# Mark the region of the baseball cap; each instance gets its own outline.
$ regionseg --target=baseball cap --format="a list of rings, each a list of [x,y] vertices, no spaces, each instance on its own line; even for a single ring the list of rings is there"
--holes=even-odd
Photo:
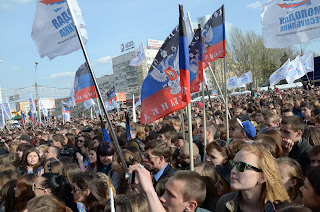
[[[238,118],[237,120],[244,130],[246,134],[248,137],[249,138],[251,139],[252,138],[256,135],[256,130],[255,126],[250,122],[252,121],[247,121],[241,122]]]

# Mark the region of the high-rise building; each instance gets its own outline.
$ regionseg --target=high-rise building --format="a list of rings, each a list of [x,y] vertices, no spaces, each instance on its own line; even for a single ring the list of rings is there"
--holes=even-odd
[[[147,75],[149,69],[159,49],[145,48],[146,60],[141,66],[135,67],[129,65],[131,60],[136,57],[136,50],[122,54],[116,57],[112,58],[113,74],[111,75],[105,75],[97,79],[98,84],[101,91],[103,95],[114,86],[116,92],[126,92],[126,99],[132,99],[132,95],[134,94],[136,99],[140,94],[143,81]]]

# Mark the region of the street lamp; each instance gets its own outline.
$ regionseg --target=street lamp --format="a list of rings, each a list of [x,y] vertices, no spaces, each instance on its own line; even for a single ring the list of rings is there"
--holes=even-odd
[[[37,68],[38,62],[35,62],[35,85],[36,93],[36,97],[38,101],[38,116],[39,124],[41,124],[41,119],[40,106],[40,102],[38,94],[38,90],[37,79],[37,73],[36,75],[37,71]]]

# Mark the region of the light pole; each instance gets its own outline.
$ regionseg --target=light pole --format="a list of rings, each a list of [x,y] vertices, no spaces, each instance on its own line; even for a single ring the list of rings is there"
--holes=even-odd
[[[40,101],[38,93],[37,77],[37,68],[38,62],[35,62],[35,85],[36,93],[36,97],[38,101],[38,116],[39,124],[41,124],[41,120],[40,105]]]

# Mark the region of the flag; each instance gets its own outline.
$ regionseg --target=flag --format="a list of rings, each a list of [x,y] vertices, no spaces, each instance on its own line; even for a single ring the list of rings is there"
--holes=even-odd
[[[33,120],[32,116],[32,112],[30,111],[28,112],[29,120]]]
[[[224,58],[226,54],[225,41],[225,29],[224,10],[224,6],[223,6],[213,13],[213,14],[209,19],[205,25],[204,25],[202,34],[203,36],[204,41],[203,60],[205,62],[212,62],[219,58]],[[208,63],[205,63],[205,69],[208,65]]]
[[[141,95],[140,93],[139,98],[135,105],[137,107],[141,105]]]
[[[300,59],[302,64],[304,68],[305,73],[312,72],[314,71],[314,62],[313,53],[311,52],[307,54],[302,56]]]
[[[3,129],[5,125],[4,111],[3,106],[4,105],[0,104],[0,129]]]
[[[281,81],[282,80],[286,79],[287,73],[287,69],[290,62],[290,59],[288,59],[282,66],[269,77],[270,85],[271,86],[275,85]]]
[[[42,100],[39,100],[40,102],[42,112],[45,117],[49,116],[48,115],[48,111],[44,104],[40,101]]]
[[[230,90],[238,88],[238,83],[237,76],[234,76],[234,77],[227,79],[227,89]]]
[[[30,92],[29,102],[31,111],[33,112],[31,113],[35,113],[36,112],[36,108],[31,94]]]
[[[107,129],[106,131],[105,125],[102,118],[101,114],[99,114],[100,122],[102,130],[103,139],[104,141],[108,141],[108,142],[112,143],[112,142],[109,135]]]
[[[132,66],[136,66],[134,67],[140,66],[145,60],[146,62],[146,56],[145,54],[143,42],[141,42],[141,44],[137,50],[136,53],[136,57],[131,60],[129,65]]]
[[[66,0],[37,0],[36,6],[36,10],[33,23],[31,36],[37,48],[41,58],[47,56],[51,60],[58,56],[66,55],[81,48],[71,15],[70,11],[66,3]],[[87,42],[87,32],[85,24],[82,18],[82,14],[78,4],[76,0],[67,0],[74,13],[76,21],[78,25],[77,27],[80,32],[84,44],[88,43]]]
[[[117,96],[115,92],[115,88],[113,85],[112,89],[110,89],[107,93],[107,97],[109,102],[112,103],[112,100],[117,101]]]
[[[86,62],[80,66],[76,73],[75,78],[74,85],[75,103],[79,103],[93,98],[97,98],[97,95],[95,87],[91,76],[89,71],[87,63]]]
[[[25,125],[25,116],[23,112],[21,110],[21,126],[24,127]]]
[[[262,10],[261,17],[263,41],[266,48],[283,48],[288,47],[295,44],[304,43],[310,40],[320,37],[320,31],[319,12],[320,0],[298,0],[293,1],[285,0],[273,0],[269,1],[262,6]]]
[[[33,125],[38,126],[38,123],[37,118],[35,113],[34,115],[34,119],[33,117],[34,123],[35,124]]]
[[[129,116],[128,112],[125,112],[126,126],[126,142],[128,142],[131,138],[131,134],[130,123]]]
[[[135,102],[135,98],[133,93],[133,105],[132,110],[133,118],[133,122],[136,123],[136,115]]]
[[[63,115],[65,113],[71,113],[70,109],[64,101],[62,101],[62,111]]]
[[[186,106],[186,103],[182,102],[181,97],[181,92],[179,70],[179,60],[178,56],[179,40],[179,26],[176,26],[167,38],[159,50],[150,68],[146,77],[143,82],[141,90],[141,120],[142,124],[146,124],[153,121],[165,116]]]
[[[63,113],[64,118],[64,122],[70,122],[70,113]]]
[[[245,87],[246,85],[247,84],[253,82],[252,77],[252,73],[253,72],[249,71],[248,72],[239,77],[238,78],[238,87]]]
[[[76,106],[75,99],[74,94],[75,96],[74,92],[74,88],[71,88],[70,92],[70,96],[67,98],[66,103],[69,108],[74,107]]]
[[[191,93],[195,93],[200,91],[200,84],[203,80],[203,71],[202,50],[203,47],[202,42],[202,32],[201,28],[197,29],[197,30],[189,47],[190,75],[190,85]]]
[[[94,103],[93,99],[89,99],[89,100],[84,101],[84,107],[87,109],[91,108],[94,104],[95,106],[95,101]]]
[[[187,103],[191,103],[190,89],[190,85],[189,58],[189,54],[188,43],[186,35],[186,29],[184,19],[183,6],[179,5],[179,57],[179,63],[180,77],[180,81],[182,92],[181,90],[182,97],[182,101],[186,102]]]
[[[5,114],[6,114],[8,119],[10,120],[14,117],[11,112],[10,104],[9,103],[8,98],[6,98],[6,103],[4,103]]]
[[[287,70],[287,74],[286,79],[289,84],[294,82],[295,80],[300,78],[306,74],[304,70],[303,66],[300,59],[300,56],[297,56],[294,60],[289,63]]]
[[[113,99],[112,102],[106,101],[105,103],[107,111],[109,111],[115,109],[117,106],[115,101]]]

